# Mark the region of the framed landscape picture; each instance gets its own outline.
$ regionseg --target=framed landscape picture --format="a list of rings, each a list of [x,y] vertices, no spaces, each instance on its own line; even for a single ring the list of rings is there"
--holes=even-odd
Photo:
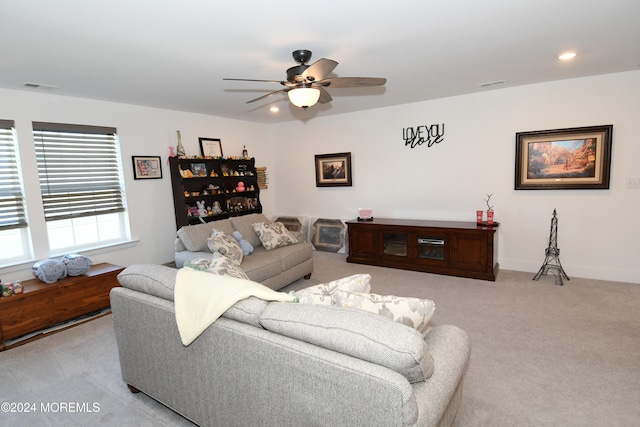
[[[132,156],[133,165],[134,171],[134,179],[162,179],[162,173],[160,156]]]
[[[516,133],[515,190],[536,189],[609,189],[612,140],[612,125],[596,126]]]
[[[319,155],[315,155],[316,186],[319,187],[346,186],[352,186],[351,152],[346,153],[340,153]]]

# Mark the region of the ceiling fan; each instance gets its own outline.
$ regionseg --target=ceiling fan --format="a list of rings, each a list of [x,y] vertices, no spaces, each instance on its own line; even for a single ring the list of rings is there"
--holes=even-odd
[[[265,82],[278,83],[285,87],[281,89],[248,101],[247,103],[255,102],[279,93],[286,93],[293,104],[301,108],[305,109],[318,103],[328,103],[333,99],[326,88],[350,88],[380,86],[386,84],[386,78],[358,77],[328,77],[338,64],[335,60],[322,58],[310,65],[307,65],[313,53],[308,50],[297,50],[292,53],[294,59],[299,65],[287,69],[287,80],[270,80],[227,78],[222,80]]]

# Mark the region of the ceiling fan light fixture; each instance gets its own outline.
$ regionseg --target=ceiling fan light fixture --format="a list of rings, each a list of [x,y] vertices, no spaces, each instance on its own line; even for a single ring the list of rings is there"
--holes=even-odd
[[[568,51],[558,55],[558,59],[563,60],[563,61],[570,60],[576,57],[577,55],[577,53],[572,51]]]
[[[320,97],[320,91],[316,88],[303,87],[301,88],[296,88],[288,91],[288,96],[292,104],[298,107],[305,109],[314,105],[317,103]]]

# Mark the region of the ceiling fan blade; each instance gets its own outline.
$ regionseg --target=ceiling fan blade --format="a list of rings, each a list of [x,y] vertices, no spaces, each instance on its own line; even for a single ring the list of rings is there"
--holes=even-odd
[[[338,64],[338,62],[326,58],[322,58],[317,61],[311,65],[302,73],[302,77],[303,77],[311,81],[318,81],[322,80],[326,77],[335,69]]]
[[[283,89],[269,93],[265,95],[259,97],[246,102],[248,105],[248,103],[252,103],[263,99],[278,93],[284,93],[288,91],[290,89],[286,88],[288,89]]]
[[[280,80],[269,80],[253,79],[249,79],[231,78],[223,78],[223,80],[240,81],[262,82],[268,82],[279,83],[284,85],[284,82]]]
[[[319,82],[323,87],[340,88],[369,87],[378,86],[383,86],[386,82],[386,78],[360,77],[339,77],[335,78],[330,78],[324,79]]]
[[[317,86],[319,87],[313,86],[316,88],[320,91],[320,96],[318,102],[322,104],[328,103],[332,101],[332,96],[323,87]]]

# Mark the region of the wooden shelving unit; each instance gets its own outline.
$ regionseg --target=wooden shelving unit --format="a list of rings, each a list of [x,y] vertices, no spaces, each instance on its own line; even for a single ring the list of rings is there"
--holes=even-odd
[[[260,189],[254,159],[190,158],[169,157],[174,203],[177,230],[183,226],[213,221],[230,217],[262,212],[259,196]],[[203,206],[207,213],[201,210]]]

